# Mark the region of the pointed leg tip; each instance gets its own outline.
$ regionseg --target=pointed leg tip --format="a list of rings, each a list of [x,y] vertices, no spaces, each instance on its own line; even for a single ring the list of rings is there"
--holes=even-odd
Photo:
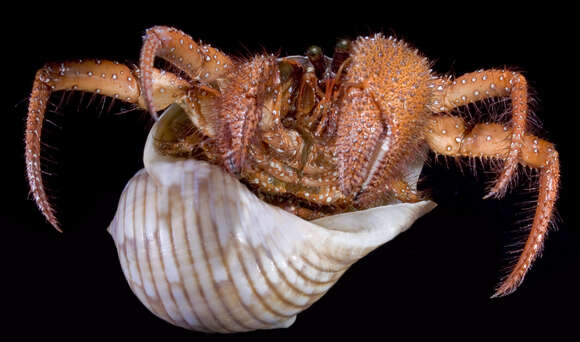
[[[502,286],[496,290],[492,296],[489,297],[492,299],[504,297],[514,292],[515,290],[515,288],[506,288]]]
[[[503,185],[499,186],[497,185],[490,189],[489,192],[482,198],[484,199],[495,198],[497,199],[503,197],[507,191],[506,186],[507,185]]]
[[[508,277],[497,286],[494,293],[490,298],[496,298],[505,297],[511,294],[516,291],[523,280],[523,275],[518,275],[513,272]]]
[[[54,229],[60,233],[63,233],[63,231],[60,227],[60,224],[56,218],[53,211],[52,207],[47,208],[49,209],[43,209],[45,208],[41,207],[39,208],[45,218],[48,222]]]
[[[49,214],[43,213],[48,221],[53,227],[56,230],[60,233],[63,233],[63,231],[60,227],[60,224],[56,218],[52,209],[52,206],[49,210]]]
[[[481,199],[488,199],[495,196],[496,194],[495,192],[491,191],[489,193],[482,197],[484,198]]]
[[[490,299],[494,299],[503,297],[509,294],[512,291],[507,291],[509,290],[505,288],[504,284],[501,284],[500,286],[496,288],[494,292],[490,297]]]

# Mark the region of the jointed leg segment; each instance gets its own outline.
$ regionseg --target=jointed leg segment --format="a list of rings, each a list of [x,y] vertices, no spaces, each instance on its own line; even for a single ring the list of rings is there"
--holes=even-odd
[[[486,197],[496,196],[500,197],[505,194],[510,180],[515,173],[520,156],[523,142],[526,131],[526,124],[528,113],[528,96],[526,79],[519,73],[502,70],[483,70],[467,74],[445,84],[435,85],[435,95],[431,104],[432,112],[442,112],[487,98],[496,97],[510,97],[512,105],[511,134],[511,143],[508,147],[508,155],[504,158],[505,162],[503,169],[494,186]]]
[[[45,112],[51,93],[60,90],[78,90],[108,96],[125,102],[132,103],[143,109],[145,101],[139,86],[139,72],[119,63],[105,60],[84,60],[80,61],[48,64],[37,72],[29,102],[28,113],[26,125],[25,152],[27,176],[33,196],[39,208],[50,223],[58,230],[58,222],[55,216],[54,210],[50,204],[43,184],[40,161],[41,147],[40,143]],[[173,74],[153,69],[152,74],[152,92],[154,96],[153,107],[159,110],[166,107],[180,97],[184,96],[189,88],[189,83]]]
[[[539,190],[538,201],[530,233],[523,250],[514,268],[504,281],[498,287],[494,296],[500,296],[508,294],[515,290],[522,281],[527,271],[541,250],[548,228],[557,196],[559,179],[559,161],[557,152],[552,144],[537,137],[528,134],[522,138],[516,163],[540,169]],[[460,157],[494,158],[506,161],[512,156],[513,132],[511,128],[497,124],[478,124],[471,131],[467,132],[462,118],[444,115],[446,116],[433,116],[427,137],[427,141],[430,147],[435,153],[447,156]]]
[[[141,82],[145,100],[145,108],[151,113],[154,118],[158,118],[153,103],[153,99],[154,59],[158,57],[165,59],[187,75],[189,79],[201,82],[202,84],[209,84],[228,72],[232,65],[230,58],[218,50],[207,45],[199,45],[188,35],[176,29],[162,26],[156,26],[147,30],[145,36],[140,58],[140,69],[142,73]]]

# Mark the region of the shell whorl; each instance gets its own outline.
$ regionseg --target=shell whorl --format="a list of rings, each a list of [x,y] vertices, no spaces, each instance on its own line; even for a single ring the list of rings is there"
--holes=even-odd
[[[419,217],[435,207],[433,202],[426,201],[413,204],[397,204],[351,213],[332,216],[309,222],[260,200],[236,179],[215,166],[197,160],[170,160],[145,154],[146,168],[140,171],[130,180],[121,196],[118,210],[109,228],[115,242],[124,274],[134,292],[147,308],[166,321],[188,329],[211,332],[235,332],[286,327],[293,323],[298,313],[306,309],[323,295],[354,262],[406,229]]]

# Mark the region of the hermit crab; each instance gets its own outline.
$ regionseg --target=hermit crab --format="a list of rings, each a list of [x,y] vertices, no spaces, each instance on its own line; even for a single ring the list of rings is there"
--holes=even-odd
[[[112,97],[148,111],[156,121],[149,135],[144,154],[145,168],[128,182],[109,230],[115,240],[124,274],[136,295],[155,314],[172,323],[189,329],[212,332],[233,332],[290,326],[299,314],[322,296],[354,262],[409,227],[415,220],[435,206],[416,189],[417,178],[428,151],[452,158],[493,159],[501,164],[499,176],[486,197],[502,197],[521,165],[539,170],[539,193],[531,230],[516,264],[494,293],[497,297],[515,291],[541,250],[556,202],[559,179],[558,153],[552,144],[528,132],[528,92],[526,78],[520,73],[503,69],[481,70],[455,78],[434,73],[427,58],[401,40],[379,34],[338,42],[332,57],[326,57],[318,47],[310,47],[304,56],[258,55],[247,59],[232,57],[173,28],[158,26],[146,30],[138,68],[106,60],[82,60],[48,64],[37,72],[30,99],[26,127],[26,170],[32,194],[41,212],[56,229],[60,227],[43,185],[40,160],[43,117],[52,91],[75,90]],[[470,123],[450,113],[456,108],[491,98],[508,98],[511,103],[511,119],[506,123]],[[165,70],[155,67],[156,57],[169,63]]]

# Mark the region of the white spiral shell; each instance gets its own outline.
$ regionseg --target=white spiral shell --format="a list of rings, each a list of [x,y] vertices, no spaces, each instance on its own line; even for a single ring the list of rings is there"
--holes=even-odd
[[[309,222],[260,200],[237,180],[217,167],[201,161],[170,159],[156,154],[152,146],[152,138],[159,127],[154,127],[150,135],[145,156],[146,169],[139,171],[128,183],[121,197],[117,212],[109,228],[115,242],[124,274],[134,292],[147,308],[166,321],[188,329],[211,332],[235,332],[286,327],[293,323],[298,313],[306,309],[322,296],[354,262],[406,229],[419,217],[432,209],[436,205],[429,201],[412,204],[397,204],[351,213],[332,216]]]

